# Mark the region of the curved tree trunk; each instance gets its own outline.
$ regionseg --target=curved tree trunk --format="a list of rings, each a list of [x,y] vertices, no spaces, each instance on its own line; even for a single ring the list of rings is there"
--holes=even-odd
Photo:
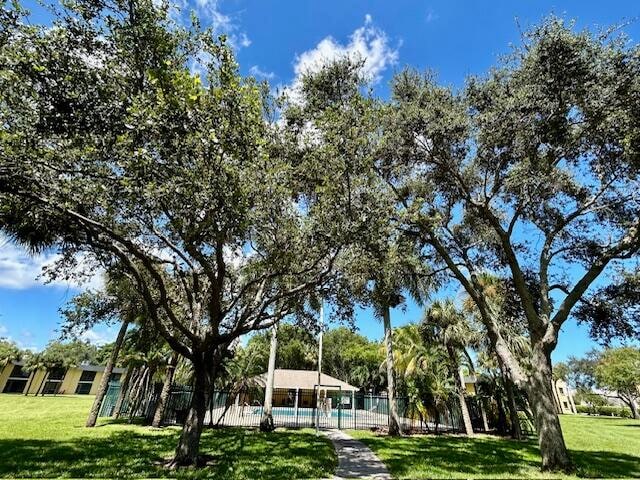
[[[94,427],[96,423],[101,406],[108,389],[110,379],[126,333],[129,322],[126,319],[122,324],[115,342],[113,350],[107,363],[97,392],[86,423],[85,427]]]
[[[173,352],[167,364],[167,369],[164,380],[163,385],[156,407],[153,420],[152,421],[152,427],[158,428],[161,426],[171,390],[174,374],[178,359],[178,353]]]
[[[464,378],[459,368],[454,349],[449,344],[446,347],[449,359],[451,375],[453,376],[457,386],[458,397],[466,435],[471,436],[473,435],[473,429],[470,415],[465,395],[465,387]]]
[[[272,412],[273,389],[274,381],[277,346],[277,325],[274,325],[272,330],[268,368],[265,389],[265,396],[261,421],[260,422],[260,430],[264,432],[269,432],[275,429]]]
[[[135,367],[129,367],[126,372],[125,377],[121,385],[120,391],[114,407],[114,418],[118,419],[120,417],[122,408],[125,398],[127,398],[132,379],[135,378],[137,370]]]
[[[392,330],[390,320],[390,309],[386,304],[382,310],[384,330],[384,341],[386,353],[386,366],[388,387],[389,415],[389,435],[396,436],[402,434],[401,425],[398,414],[397,403],[395,388],[395,373],[393,353],[393,349]]]
[[[630,408],[634,419],[640,419],[640,413],[638,412],[638,408],[635,402],[632,400],[630,403]]]
[[[209,377],[204,362],[193,362],[194,370],[194,388],[190,406],[173,459],[168,465],[173,468],[184,466],[199,465],[199,452],[200,440],[207,408],[207,404],[209,395],[209,388],[213,383],[213,376]]]
[[[542,347],[534,346],[532,357],[534,368],[528,380],[527,387],[534,416],[542,460],[542,469],[546,471],[551,470],[562,470],[569,471],[572,467],[563,436],[558,416],[556,412],[554,396],[551,385],[552,372],[550,355],[543,351]]]

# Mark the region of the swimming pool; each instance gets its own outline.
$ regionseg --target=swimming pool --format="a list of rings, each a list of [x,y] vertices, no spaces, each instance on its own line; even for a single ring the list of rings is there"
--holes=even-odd
[[[291,407],[273,407],[273,416],[295,416],[295,408]],[[311,408],[298,408],[298,417],[315,417],[315,410]],[[340,418],[348,418],[352,416],[350,412],[343,408],[340,412]],[[338,418],[338,409],[331,409],[329,413],[329,418]],[[324,418],[324,412],[320,410],[319,416]],[[261,407],[257,410],[262,414],[262,409]]]

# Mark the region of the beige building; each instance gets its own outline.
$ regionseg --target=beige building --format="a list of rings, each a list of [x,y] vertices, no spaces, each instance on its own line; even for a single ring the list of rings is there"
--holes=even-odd
[[[7,364],[0,372],[0,392],[4,393],[53,394],[85,394],[94,395],[97,390],[102,379],[104,370],[104,366],[84,365],[67,369],[61,368],[54,368],[47,371],[40,369],[30,372],[24,371],[21,361]],[[124,372],[124,368],[114,368],[110,381],[117,381]]]
[[[552,385],[558,408],[559,408],[559,413],[566,414],[575,414],[577,413],[575,405],[572,394],[566,382],[561,379],[559,379],[552,383]]]

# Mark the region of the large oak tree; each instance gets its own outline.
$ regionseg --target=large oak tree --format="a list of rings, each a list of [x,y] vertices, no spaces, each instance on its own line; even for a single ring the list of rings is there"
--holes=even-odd
[[[56,272],[69,272],[79,257],[123,272],[131,279],[157,331],[175,351],[193,363],[194,397],[171,465],[199,463],[199,442],[209,395],[231,343],[243,334],[268,327],[295,311],[300,319],[310,318],[307,298],[326,279],[342,238],[341,210],[334,203],[329,213],[313,198],[298,194],[295,179],[299,172],[281,153],[270,111],[268,88],[240,75],[231,51],[225,43],[195,25],[187,29],[172,23],[165,7],[158,7],[150,0],[78,0],[57,8],[54,26],[31,24],[17,3],[0,13],[0,229],[34,249],[56,245],[63,255]],[[328,176],[313,179],[321,186]]]
[[[571,464],[555,409],[551,384],[551,354],[558,343],[558,334],[578,301],[615,262],[636,257],[640,244],[640,49],[609,33],[580,32],[552,17],[525,35],[523,42],[502,64],[483,77],[471,78],[460,92],[437,84],[432,76],[408,71],[396,77],[386,123],[384,157],[389,160],[382,173],[402,205],[406,228],[422,239],[434,262],[445,265],[476,304],[492,344],[514,382],[527,391],[536,420],[543,469],[569,469]],[[485,298],[478,277],[487,270],[510,276],[525,315],[531,351],[525,363],[518,359],[501,333],[495,312]]]

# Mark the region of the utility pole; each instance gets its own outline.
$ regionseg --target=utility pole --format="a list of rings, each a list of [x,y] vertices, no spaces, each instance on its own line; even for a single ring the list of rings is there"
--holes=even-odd
[[[324,321],[324,315],[323,302],[321,302],[320,309],[320,317],[319,322],[320,328],[319,332],[318,353],[318,371],[317,386],[318,384],[316,407],[316,435],[320,434],[319,433],[319,417],[320,395],[321,376],[322,362],[323,337]]]

